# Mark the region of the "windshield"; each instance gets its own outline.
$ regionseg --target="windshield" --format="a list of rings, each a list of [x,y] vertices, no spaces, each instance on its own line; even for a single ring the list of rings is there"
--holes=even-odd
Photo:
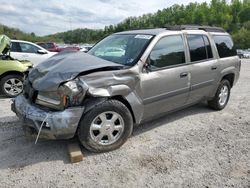
[[[151,35],[128,34],[127,34],[117,34],[107,37],[94,46],[88,53],[97,57],[120,64],[127,66],[131,66],[135,64],[139,57],[150,41],[153,36]]]

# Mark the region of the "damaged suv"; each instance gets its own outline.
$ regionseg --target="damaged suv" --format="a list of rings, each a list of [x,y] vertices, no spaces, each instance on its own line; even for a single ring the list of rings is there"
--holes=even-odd
[[[80,52],[70,52],[56,55],[31,70],[26,80],[23,94],[16,97],[12,105],[12,110],[23,120],[26,130],[43,138],[56,139],[68,139],[77,135],[84,147],[91,151],[98,152],[110,151],[121,146],[132,133],[133,126],[162,115],[194,104],[204,100],[208,101],[208,105],[216,110],[221,110],[226,106],[230,95],[230,90],[238,79],[241,64],[235,49],[230,35],[220,28],[193,26],[181,26],[164,28],[128,31],[117,33],[107,37],[95,45],[87,54]],[[108,49],[119,49],[119,53],[105,53]]]

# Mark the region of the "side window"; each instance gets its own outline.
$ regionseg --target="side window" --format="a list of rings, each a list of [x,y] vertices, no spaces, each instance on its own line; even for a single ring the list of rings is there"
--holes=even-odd
[[[46,43],[37,43],[38,45],[46,49],[48,49],[48,45],[47,47]]]
[[[40,49],[39,48],[33,45],[26,43],[19,43],[21,48],[22,52],[27,53],[38,53],[36,52]]]
[[[203,37],[206,49],[207,57],[208,58],[213,58],[211,46],[207,36],[204,35]]]
[[[150,54],[150,63],[152,67],[152,69],[155,69],[169,66],[174,65],[182,64],[185,63],[185,57],[183,40],[181,35],[177,35],[173,36],[168,36],[163,38],[159,40],[157,44],[155,45]]]
[[[191,34],[189,35],[187,35],[187,39],[190,53],[191,62],[193,62],[208,59],[213,57],[212,52],[211,46],[207,36],[203,35],[199,35]]]
[[[213,36],[219,55],[221,58],[226,57],[234,56],[238,53],[236,53],[236,48],[235,50],[234,44],[230,36],[226,35],[216,35],[214,36]]]
[[[202,60],[207,59],[206,49],[205,46],[204,41],[202,35],[187,35],[187,39],[190,53],[191,61],[191,62],[198,61]]]
[[[20,46],[18,42],[11,42],[11,52],[21,52],[21,50]]]

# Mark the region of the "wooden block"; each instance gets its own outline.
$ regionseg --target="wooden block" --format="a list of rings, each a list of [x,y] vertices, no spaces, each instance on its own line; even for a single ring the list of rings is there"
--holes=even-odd
[[[76,142],[74,143],[69,143],[68,146],[69,155],[71,163],[74,163],[79,162],[83,160],[83,156],[80,148],[78,143]]]

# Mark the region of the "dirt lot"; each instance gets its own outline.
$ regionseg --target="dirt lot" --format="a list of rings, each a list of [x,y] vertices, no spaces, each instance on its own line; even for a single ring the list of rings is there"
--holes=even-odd
[[[132,136],[123,147],[116,151],[100,154],[89,153],[83,149],[84,159],[81,163],[70,164],[67,152],[67,141],[40,141],[36,146],[33,140],[27,139],[24,135],[19,121],[10,109],[10,100],[2,97],[0,103],[0,187],[118,187],[221,187],[250,187],[250,81],[250,60],[243,60],[240,79],[237,85],[232,89],[231,98],[228,105],[224,110],[217,112],[206,108],[205,104],[200,104],[166,116],[156,121],[145,124],[135,130]]]

